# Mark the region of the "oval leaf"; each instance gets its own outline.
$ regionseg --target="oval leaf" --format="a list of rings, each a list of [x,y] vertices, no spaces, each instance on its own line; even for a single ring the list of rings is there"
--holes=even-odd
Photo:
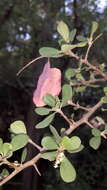
[[[59,144],[61,140],[61,138],[58,133],[56,129],[51,125],[50,128],[51,134],[52,132],[54,139],[55,137],[55,141]]]
[[[91,35],[91,39],[98,28],[98,23],[94,21],[92,23],[91,33],[90,37]]]
[[[0,174],[0,176],[2,176],[4,178],[8,176],[9,176],[9,172],[5,167]]]
[[[74,45],[76,45],[76,47],[85,47],[87,44],[87,42],[82,42]]]
[[[73,182],[76,178],[76,172],[74,167],[69,160],[65,157],[63,161],[61,162],[60,167],[60,173],[61,177],[63,180],[65,182],[70,183],[68,182]]]
[[[58,24],[57,29],[58,32],[66,42],[67,42],[71,41],[69,39],[69,29],[67,25],[62,21],[61,20]]]
[[[55,112],[45,118],[44,120],[39,123],[34,127],[38,128],[43,128],[48,127],[50,123],[51,123],[55,116]]]
[[[55,160],[57,155],[57,151],[52,151],[54,152],[49,152],[43,153],[41,154],[41,158],[42,158],[46,159],[50,161],[54,161]]]
[[[74,77],[76,73],[75,74],[75,69],[72,69],[70,68],[66,70],[65,74],[65,78],[69,80],[72,78],[70,77]]]
[[[69,137],[65,136],[64,136],[61,141],[61,146],[65,147],[64,148],[64,149],[69,150],[71,149],[71,141]]]
[[[0,154],[2,154],[2,151],[3,141],[0,137]]]
[[[43,107],[41,108],[36,108],[35,111],[38,115],[48,115],[50,113],[51,109]]]
[[[104,93],[107,94],[107,87],[104,87]]]
[[[12,156],[12,152],[13,148],[11,144],[9,143],[4,143],[2,146],[2,153],[3,157],[8,157]]]
[[[22,163],[26,160],[27,154],[27,148],[24,148],[22,152],[21,159],[21,163]]]
[[[72,136],[70,140],[71,142],[71,150],[74,150],[79,149],[80,145],[81,145],[81,141],[79,137],[75,136],[73,136],[73,138]]]
[[[47,105],[52,106],[50,107],[55,107],[56,103],[56,99],[54,98],[55,97],[50,94],[46,94],[43,98],[44,103]]]
[[[18,134],[22,134],[20,133],[25,134],[27,133],[25,125],[22,121],[17,121],[13,122],[10,126],[10,131],[13,133]]]
[[[74,46],[73,45],[65,44],[61,46],[61,50],[64,54],[65,53],[71,50]]]
[[[62,91],[62,103],[65,104],[69,101],[67,100],[70,100],[72,97],[72,89],[70,85],[66,84],[64,86],[63,84]]]
[[[107,130],[107,124],[105,124],[105,130]]]
[[[74,39],[77,31],[78,30],[74,29],[70,32],[70,41],[72,42]]]
[[[57,57],[61,56],[60,51],[58,49],[50,47],[43,47],[39,49],[39,52],[41,56],[48,57]]]
[[[103,103],[107,103],[107,97],[102,97],[101,100]]]
[[[52,137],[48,136],[47,136],[43,138],[41,143],[43,147],[47,148],[49,150],[53,150],[58,148],[58,147],[55,141]]]
[[[28,142],[29,138],[27,135],[23,134],[19,134],[19,135],[13,137],[11,143],[13,147],[12,150],[15,151],[20,149],[26,146]]]
[[[78,41],[85,42],[87,41],[87,38],[83,36],[79,35],[76,37]]]
[[[101,132],[101,131],[95,128],[93,128],[92,131],[92,135],[95,136],[100,136]]]
[[[94,149],[97,150],[99,147],[101,143],[101,137],[100,136],[98,137],[92,137],[89,142],[90,146]]]
[[[72,153],[77,153],[83,150],[84,148],[85,147],[81,144],[79,148],[75,150],[70,150],[67,152],[74,154]]]

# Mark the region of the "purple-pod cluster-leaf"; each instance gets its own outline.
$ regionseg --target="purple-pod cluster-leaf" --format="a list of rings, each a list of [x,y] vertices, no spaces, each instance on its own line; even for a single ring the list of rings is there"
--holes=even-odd
[[[54,96],[58,96],[61,90],[61,71],[59,69],[55,68],[50,68],[50,62],[48,61],[45,65],[43,71],[40,76],[38,81],[36,90],[34,92],[33,97],[33,101],[36,106],[37,107],[41,107],[45,105],[44,101],[43,103],[43,98],[46,94],[50,94]]]

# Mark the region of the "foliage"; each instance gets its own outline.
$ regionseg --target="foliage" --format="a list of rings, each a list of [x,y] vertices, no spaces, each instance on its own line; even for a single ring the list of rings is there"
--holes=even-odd
[[[1,176],[5,176],[0,183],[1,185],[7,182],[11,178],[8,176],[14,177],[18,173],[24,169],[30,166],[34,166],[40,176],[39,171],[35,165],[37,161],[41,158],[46,159],[50,161],[54,161],[54,168],[59,168],[60,175],[64,182],[73,182],[76,178],[76,170],[72,162],[72,156],[70,161],[67,155],[71,155],[79,152],[83,150],[84,146],[79,136],[75,135],[73,136],[72,132],[77,128],[83,124],[85,124],[89,127],[93,128],[92,131],[92,137],[89,141],[89,145],[95,150],[99,148],[102,138],[106,139],[107,131],[106,127],[106,123],[101,116],[92,116],[99,108],[104,106],[107,102],[107,88],[105,84],[103,89],[100,85],[100,87],[102,90],[103,94],[99,101],[93,107],[89,104],[85,107],[79,104],[75,97],[77,97],[80,93],[84,94],[88,86],[93,88],[93,84],[99,82],[103,82],[107,81],[106,72],[102,70],[99,66],[97,67],[91,64],[88,60],[90,50],[95,41],[101,36],[99,35],[95,37],[95,33],[98,27],[98,23],[94,21],[92,24],[90,35],[88,37],[82,36],[78,36],[74,44],[74,42],[76,31],[75,29],[70,32],[68,25],[64,21],[58,22],[57,31],[60,36],[60,41],[59,45],[57,49],[50,47],[42,47],[39,51],[40,55],[45,57],[52,58],[58,58],[64,56],[68,56],[74,58],[77,62],[77,68],[71,68],[65,72],[65,76],[67,80],[64,85],[62,85],[61,97],[59,96],[60,92],[55,83],[57,76],[58,69],[49,67],[50,68],[46,67],[51,63],[46,63],[45,67],[38,81],[37,88],[40,96],[36,97],[35,92],[33,100],[38,97],[38,103],[40,100],[40,104],[37,104],[37,99],[34,102],[37,108],[36,107],[35,112],[39,115],[46,117],[36,125],[36,128],[42,129],[43,128],[49,127],[51,135],[44,134],[40,145],[32,141],[27,133],[26,127],[24,123],[19,120],[14,122],[10,125],[11,141],[9,142],[4,142],[0,138],[0,157],[1,165],[4,164],[11,167],[15,170],[10,174],[7,172],[2,171]],[[23,150],[20,163],[18,162],[11,163],[8,159],[12,156],[14,152],[21,149],[25,147],[29,143],[39,150],[40,152],[31,159],[32,160],[26,161],[27,152],[26,149]],[[79,120],[75,120],[72,115],[71,118],[67,117],[63,109],[68,106],[70,106],[74,109],[80,109],[84,112]],[[55,127],[50,124],[55,120],[56,114],[60,114],[64,118],[68,125],[68,127],[63,129],[58,133],[56,126]],[[86,52],[84,56],[80,56],[74,52],[76,48],[83,48],[86,47]],[[45,83],[47,78],[49,79],[47,84]],[[60,82],[61,77],[57,78]],[[96,126],[94,125],[95,121],[97,123]],[[56,95],[56,88],[58,91]],[[40,79],[42,82],[39,83]],[[94,123],[91,121],[94,120]]]

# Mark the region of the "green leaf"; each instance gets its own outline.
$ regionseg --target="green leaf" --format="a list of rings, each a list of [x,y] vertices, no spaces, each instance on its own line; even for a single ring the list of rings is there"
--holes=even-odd
[[[99,136],[95,137],[92,137],[89,142],[89,144],[93,149],[97,150],[99,147],[101,143],[101,137]]]
[[[70,41],[69,36],[69,32],[70,34],[68,26],[62,21],[61,20],[58,24],[57,29],[58,32],[66,42],[69,42]]]
[[[77,31],[78,30],[74,29],[70,32],[70,41],[72,42],[74,39]]]
[[[3,141],[0,137],[0,154],[2,154],[2,151]]]
[[[56,160],[57,152],[58,151],[52,151],[54,152],[49,152],[43,153],[41,154],[41,158],[48,159],[46,160],[52,161]]]
[[[56,103],[56,101],[55,97],[50,94],[46,94],[43,98],[44,103],[48,105],[48,106],[55,107]]]
[[[70,150],[72,145],[71,142],[70,138],[66,136],[64,136],[61,141],[61,146],[65,147],[64,148],[64,149],[69,150]]]
[[[85,42],[87,42],[87,38],[83,36],[79,35],[76,37],[78,41]]]
[[[24,148],[22,152],[21,159],[21,163],[22,163],[26,160],[27,154],[27,148]]]
[[[98,136],[102,135],[101,134],[101,131],[95,128],[93,128],[92,131],[92,135],[97,137]]]
[[[94,21],[92,23],[91,34],[90,36],[92,39],[94,34],[98,28],[98,23]]]
[[[80,138],[76,136],[74,136],[70,138],[66,136],[64,136],[61,141],[61,145],[67,150],[71,150],[72,151],[76,150],[80,148],[81,142]]]
[[[56,103],[55,108],[60,108],[61,104],[60,100],[58,96],[55,96]]]
[[[52,132],[54,139],[55,137],[55,141],[59,144],[61,140],[61,138],[58,133],[56,129],[51,125],[50,128],[51,134]]]
[[[76,76],[76,77],[79,81],[83,81],[84,79],[83,75],[81,73],[77,73]]]
[[[80,42],[82,43],[72,44],[73,45],[67,44],[62,44],[61,48],[61,52],[66,53],[69,51],[78,47],[85,47],[87,44],[87,42]]]
[[[101,100],[103,103],[107,103],[107,97],[102,97]]]
[[[67,51],[71,51],[70,50],[75,48],[74,45],[64,44],[61,46],[61,51],[64,53],[69,52]]]
[[[13,147],[12,150],[15,151],[20,149],[26,146],[28,142],[29,138],[26,134],[21,134],[14,136],[12,139],[11,143]]]
[[[105,64],[103,63],[99,65],[99,69],[103,72],[105,71]],[[106,86],[105,88],[107,88]]]
[[[63,133],[67,130],[65,128],[61,128],[60,131],[61,136],[63,134],[65,134]]]
[[[48,149],[49,150],[53,150],[58,148],[58,146],[55,141],[53,137],[47,136],[43,138],[41,142],[42,146]]]
[[[65,44],[65,40],[62,38],[58,40],[59,45],[62,46],[60,45]]]
[[[39,49],[39,52],[41,56],[48,57],[58,57],[62,55],[59,53],[61,53],[58,49],[50,47],[43,47]]]
[[[76,90],[77,93],[81,93],[81,92],[85,91],[86,87],[84,86],[80,86],[82,87],[77,87]]]
[[[74,45],[77,47],[85,47],[87,44],[87,42],[82,42]]]
[[[107,94],[107,87],[104,88],[104,93]]]
[[[97,121],[101,123],[101,124],[105,124],[104,120],[102,120],[104,119],[98,116],[96,116]]]
[[[48,115],[50,113],[51,109],[43,107],[39,108],[36,108],[35,111],[38,115]]]
[[[107,130],[107,122],[105,125],[105,130]]]
[[[0,139],[0,145],[4,144],[3,143],[3,139],[1,137]]]
[[[62,91],[62,103],[65,104],[69,101],[67,100],[70,100],[72,97],[72,89],[70,85],[66,84],[64,86],[63,84]]]
[[[81,142],[80,138],[76,136],[72,136],[74,137],[71,137],[70,142],[71,140],[71,146],[70,150],[75,150],[80,148]]]
[[[75,150],[70,150],[67,152],[74,154],[72,153],[77,153],[83,150],[84,146],[81,144],[79,148]]]
[[[69,80],[72,78],[70,77],[74,77],[76,73],[75,74],[75,69],[72,69],[70,68],[66,70],[65,74],[65,78]]]
[[[7,157],[8,158],[12,156],[12,152],[13,148],[11,144],[9,143],[4,143],[2,146],[2,152],[1,150],[3,157]]]
[[[50,123],[51,123],[55,116],[55,112],[45,118],[44,120],[38,123],[35,127],[38,128],[43,128],[48,127]]]
[[[26,134],[27,133],[25,125],[22,121],[18,120],[20,121],[17,121],[13,122],[10,126],[10,130],[12,133],[19,134]]]
[[[60,166],[60,173],[61,177],[65,183],[66,182],[69,183],[69,182],[73,182],[76,178],[76,172],[74,167],[70,161],[65,157],[61,163]]]
[[[8,176],[9,176],[9,172],[5,167],[0,174],[0,176],[4,177],[4,178]]]

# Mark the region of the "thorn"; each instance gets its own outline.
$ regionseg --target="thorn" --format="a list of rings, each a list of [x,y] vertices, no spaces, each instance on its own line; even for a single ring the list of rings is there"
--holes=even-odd
[[[41,174],[38,169],[36,164],[33,165],[38,174],[41,176]]]

